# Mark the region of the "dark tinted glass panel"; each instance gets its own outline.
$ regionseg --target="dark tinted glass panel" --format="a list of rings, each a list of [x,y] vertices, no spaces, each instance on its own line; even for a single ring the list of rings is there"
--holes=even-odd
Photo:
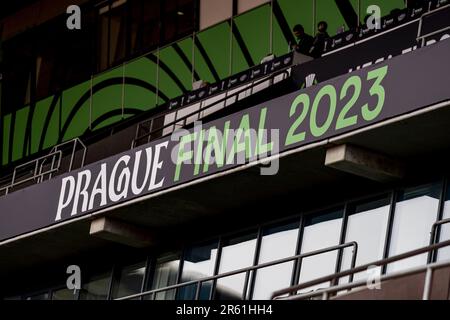
[[[193,247],[186,250],[183,263],[183,268],[181,282],[189,282],[189,281],[202,279],[213,275],[217,255],[218,241],[214,241],[203,245]],[[182,299],[193,300],[196,296],[196,291],[200,290],[199,295],[199,299],[206,300],[209,298],[211,290],[211,282],[202,283],[199,290],[196,285],[190,285],[179,290],[178,295],[178,299]]]
[[[52,300],[76,300],[77,298],[77,291],[66,289],[68,288],[61,288],[63,289],[54,290],[52,293]]]
[[[177,283],[179,268],[180,261],[180,257],[179,253],[172,253],[159,257],[157,260],[152,283],[151,290],[155,289],[164,288],[173,285]],[[148,299],[163,300],[172,300],[175,298],[176,290],[166,290],[147,297]]]
[[[95,276],[89,279],[87,282],[83,284],[80,293],[80,300],[106,300],[108,296],[108,292],[111,278],[111,273],[106,273],[101,275]]]
[[[119,271],[113,285],[113,292],[112,294],[113,298],[117,298],[131,295],[136,294],[141,292],[142,286],[143,281],[146,269],[145,266],[145,262],[141,262],[139,263],[123,267]]]
[[[163,41],[166,43],[173,41],[188,34],[193,32],[196,24],[195,0],[171,0],[162,2],[162,11],[163,15],[162,22],[162,31]]]
[[[3,78],[2,97],[2,113],[7,114],[22,107],[29,102],[30,96],[30,84],[31,74],[34,69],[34,58],[32,42],[32,34],[28,32],[3,43],[3,69],[2,73]]]
[[[26,300],[49,300],[50,294],[47,292],[43,293],[33,295],[26,297]]]

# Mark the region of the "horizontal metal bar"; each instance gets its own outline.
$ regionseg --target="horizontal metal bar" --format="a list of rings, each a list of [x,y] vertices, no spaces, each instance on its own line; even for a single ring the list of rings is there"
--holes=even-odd
[[[450,26],[448,26],[444,28],[438,30],[421,36],[416,39],[417,40],[425,39],[426,38],[440,33],[445,31],[450,30]]]
[[[294,286],[284,289],[276,291],[272,294],[272,299],[276,298],[276,297],[298,291],[321,283],[330,281],[334,279],[339,279],[343,277],[358,273],[362,271],[366,271],[369,267],[374,266],[381,266],[386,265],[390,263],[408,258],[417,255],[441,248],[443,247],[450,246],[450,240],[435,244],[425,247],[413,250],[408,252],[374,262],[363,265],[349,270],[326,276]]]
[[[450,7],[450,4],[448,4],[442,7],[440,7],[430,11],[428,11],[421,16],[422,18],[435,13],[443,10]]]
[[[360,287],[367,287],[367,280],[359,280],[351,283],[344,284],[318,290],[314,292],[310,292],[302,294],[279,298],[275,297],[272,299],[279,300],[302,300],[311,298],[319,296],[322,296],[325,292],[329,295],[334,292],[348,290]],[[426,266],[415,267],[407,270],[394,272],[389,274],[380,276],[380,282],[397,279],[403,277],[420,273],[425,271],[429,269],[432,270],[438,269],[450,266],[450,260],[445,261],[433,263]]]
[[[189,286],[194,284],[201,283],[228,277],[242,273],[265,268],[284,263],[291,262],[295,261],[295,260],[313,256],[333,251],[350,247],[354,247],[354,254],[356,254],[358,246],[357,242],[351,242],[343,244],[325,248],[298,255],[277,260],[250,267],[240,269],[205,278],[190,281],[179,284],[174,285],[152,290],[145,292],[124,297],[117,299],[118,300],[126,300],[140,297],[148,295],[171,290]]]
[[[56,151],[54,152],[49,154],[35,159],[23,164],[19,165],[15,167],[15,170],[25,167],[31,164],[35,164],[35,162],[40,160],[48,158],[55,155],[55,154],[60,153],[62,152],[60,151]]]
[[[181,121],[188,119],[188,118],[201,113],[208,109],[209,109],[225,101],[224,109],[226,106],[226,101],[233,97],[238,96],[243,93],[251,89],[252,88],[246,87],[234,93],[230,96],[227,96],[209,105],[206,105],[203,107],[184,116],[177,119],[176,118],[171,122],[162,126],[161,127],[143,135],[135,138],[133,145],[136,145],[135,141],[138,141],[146,138],[171,126],[175,125]],[[291,67],[288,67],[283,70],[270,75],[265,78],[261,79],[257,82],[252,85],[252,87],[256,86],[268,81],[272,80],[278,76],[283,75],[289,77],[289,73],[287,70]],[[158,115],[158,119],[159,118],[166,115],[170,113],[169,111],[161,115]],[[146,123],[151,119],[141,122]],[[196,103],[202,103],[200,101]],[[184,107],[193,106],[191,105],[187,106]]]

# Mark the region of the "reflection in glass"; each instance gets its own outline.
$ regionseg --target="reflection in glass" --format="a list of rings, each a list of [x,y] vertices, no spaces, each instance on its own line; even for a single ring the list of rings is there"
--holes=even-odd
[[[181,283],[205,278],[213,275],[216,261],[218,241],[214,241],[209,243],[189,248],[185,252],[183,264],[183,268],[181,278]],[[191,300],[195,299],[197,285],[191,285],[178,290],[178,299],[185,300]],[[211,283],[201,283],[200,300],[205,300],[209,299],[211,288]]]
[[[167,287],[176,284],[178,276],[180,260],[180,256],[179,253],[171,253],[158,258],[157,260],[154,274],[151,288],[152,290]],[[176,292],[176,290],[169,290],[167,291],[159,292],[154,295],[146,297],[150,299],[161,300],[174,300]]]
[[[257,234],[255,233],[248,234],[226,240],[223,246],[220,261],[219,274],[237,270],[243,268],[248,267],[253,265],[256,245],[256,240]],[[242,299],[246,277],[244,273],[222,278],[217,280],[215,297],[220,300]]]
[[[431,184],[413,188],[407,189],[400,192],[396,206],[391,236],[389,256],[394,256],[409,251],[429,245],[431,228],[433,224],[436,220],[439,202],[439,197],[441,188],[440,184]],[[427,260],[427,253],[419,255],[393,263],[389,265],[387,271],[392,272],[426,264]]]
[[[294,257],[297,243],[299,222],[297,221],[288,224],[265,228],[262,235],[261,246],[258,264],[265,263],[293,256]],[[270,299],[271,294],[275,291],[290,286],[292,277],[294,262],[285,263],[257,270],[253,295],[253,299],[257,300]]]
[[[112,298],[116,298],[123,297],[135,294],[140,293],[142,289],[142,285],[146,269],[145,262],[141,262],[133,265],[126,266],[120,269],[116,279],[113,284]]]
[[[323,213],[309,216],[306,218],[302,241],[301,252],[302,254],[334,246],[339,244],[343,213],[343,208],[327,211]],[[324,276],[331,274],[335,272],[338,251],[337,250],[305,258],[304,258],[301,264],[301,269],[299,282],[302,283]],[[329,284],[320,284],[314,287],[306,288],[305,292],[320,288],[327,287]]]
[[[442,219],[450,219],[450,189],[447,185],[447,191],[443,210],[443,214]],[[440,236],[439,238],[440,242],[446,241],[450,240],[450,223],[445,224],[441,225],[440,230]],[[450,246],[446,246],[448,247],[442,247],[444,248],[438,250],[437,259],[438,261],[449,260],[450,258]]]
[[[106,300],[108,297],[108,292],[111,278],[111,274],[109,272],[101,275],[95,276],[90,278],[86,283],[82,285],[82,288],[80,292],[80,300]]]
[[[357,203],[349,206],[349,212],[345,240],[345,244],[353,241],[358,244],[358,249],[356,257],[356,266],[362,265],[379,260],[383,258],[388,220],[390,207],[390,198],[386,195],[373,200]],[[353,248],[346,248],[344,251],[341,270],[346,270],[350,268],[353,254]],[[359,280],[367,277],[367,273],[363,272],[354,275],[354,280]]]
[[[33,295],[26,297],[26,300],[48,300],[50,296],[48,292],[44,292],[46,293],[42,293],[34,295]]]
[[[77,290],[70,290],[66,288],[64,288],[57,290],[53,290],[52,295],[52,300],[77,300]]]

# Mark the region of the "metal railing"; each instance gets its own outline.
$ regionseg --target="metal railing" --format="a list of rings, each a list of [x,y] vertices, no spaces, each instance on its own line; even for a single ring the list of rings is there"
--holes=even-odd
[[[0,189],[0,194],[7,195],[11,189],[32,181],[36,183],[40,183],[45,175],[49,175],[58,171],[59,167],[61,163],[62,155],[62,151],[56,151],[44,156],[38,158],[15,167],[13,173],[11,180],[9,184]],[[51,158],[51,164],[49,168],[44,170],[41,164],[45,162],[49,158]]]
[[[297,262],[298,268],[293,268],[292,275],[300,273],[301,269],[301,263],[304,258],[310,257],[338,250],[341,251],[346,248],[353,248],[352,252],[351,269],[355,266],[358,249],[358,246],[356,242],[351,242],[343,244],[329,247],[277,260],[261,264],[224,273],[213,276],[203,278],[165,287],[144,292],[116,299],[117,300],[127,300],[146,297],[144,296],[151,296],[151,300],[156,299],[157,294],[188,287],[195,285],[196,287],[194,298],[194,300],[199,300],[203,283],[214,281],[214,283],[219,279],[241,274],[245,274],[245,279],[242,297],[243,300],[251,299],[248,295],[248,290],[250,279],[255,279],[255,275],[258,270],[290,262]],[[212,299],[214,294],[213,290],[210,291],[210,299]]]
[[[142,122],[138,124],[136,131],[135,139],[132,142],[131,148],[150,142],[155,134],[162,133],[156,138],[160,138],[165,135],[164,130],[170,128],[171,130],[167,135],[175,131],[177,127],[181,128],[187,126],[189,118],[196,118],[197,120],[202,118],[202,113],[223,103],[224,104],[221,110],[243,99],[239,99],[240,95],[246,92],[251,92],[243,98],[247,98],[255,93],[255,87],[260,86],[268,81],[270,86],[263,88],[266,89],[276,83],[276,78],[282,76],[281,82],[290,76],[288,70],[292,67],[288,67],[285,69],[274,73],[262,79],[254,80],[247,84],[243,84],[243,88],[229,95],[229,92],[237,89],[232,89],[222,93],[226,96],[210,104],[205,104],[210,100],[214,99],[214,97],[209,97],[201,101],[177,110],[169,110],[150,119]],[[173,114],[174,116],[174,120],[166,124],[164,124],[156,128],[153,128],[154,124],[157,120],[164,122],[165,118]],[[183,116],[178,118],[178,112],[194,107],[199,104],[199,108]],[[141,135],[138,133],[144,128],[145,133]],[[231,103],[227,103],[231,99],[235,100]]]
[[[433,10],[430,10],[422,15],[420,19],[417,40],[418,42],[421,41],[422,48],[425,44],[426,38],[439,34],[445,31],[450,30],[450,26],[445,27],[435,31],[427,33],[428,34],[422,34],[423,28],[423,20],[428,16],[436,13],[437,12],[450,8],[450,4],[448,4],[441,7],[437,8]],[[430,5],[431,7],[431,3],[430,1]]]
[[[0,195],[7,195],[11,190],[11,189],[19,187],[31,182],[34,184],[42,183],[46,179],[51,179],[54,174],[60,171],[65,149],[66,146],[72,144],[70,155],[70,160],[67,172],[72,171],[76,152],[79,144],[83,150],[80,168],[84,166],[85,156],[86,158],[87,149],[83,142],[78,137],[69,141],[65,142],[53,147],[48,154],[19,165],[14,168],[11,179],[6,186],[0,187]]]
[[[328,288],[318,290],[313,292],[303,293],[297,293],[301,290],[306,289],[325,282],[338,283],[339,279],[347,276],[351,277],[358,273],[363,272],[374,266],[382,267],[394,262],[422,254],[435,252],[437,250],[444,247],[450,246],[450,240],[448,240],[401,254],[363,265],[344,271],[326,276],[281,290],[275,291],[272,295],[271,299],[290,300],[300,300],[309,299],[317,297],[322,297],[325,301],[339,292],[347,290],[350,291],[357,288],[367,288],[367,279],[356,281],[349,280],[349,283],[332,286]],[[391,280],[423,272],[426,272],[425,282],[423,294],[423,299],[428,299],[430,296],[432,279],[434,270],[445,267],[450,266],[450,261],[437,262],[417,267],[380,276],[379,281],[384,281]],[[447,219],[438,221],[433,225],[431,234],[433,240],[435,237],[437,227],[443,224],[450,223],[450,219]],[[287,297],[283,296],[290,295]]]

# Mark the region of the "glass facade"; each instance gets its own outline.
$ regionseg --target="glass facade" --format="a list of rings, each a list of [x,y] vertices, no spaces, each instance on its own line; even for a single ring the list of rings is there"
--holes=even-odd
[[[343,208],[339,208],[307,217],[303,231],[303,235],[301,247],[301,253],[303,254],[329,247],[339,245],[343,218]],[[337,250],[304,258],[301,263],[300,283],[309,281],[335,272],[338,255]],[[317,289],[329,285],[327,284],[321,284],[313,288],[308,288],[306,291]]]
[[[146,270],[146,262],[144,261],[139,263],[123,267],[118,271],[114,282],[113,281],[112,296],[114,298],[118,298],[135,294],[141,292],[144,278]]]
[[[299,221],[297,220],[290,223],[264,228],[262,232],[261,247],[259,253],[258,264],[261,264],[293,256],[296,254],[298,239]],[[252,297],[256,300],[262,300],[269,299],[271,294],[276,290],[287,287],[291,284],[294,261],[264,268],[256,271],[256,278]]]
[[[174,285],[178,282],[179,269],[180,263],[180,253],[169,253],[157,258],[151,286],[152,290],[163,288]],[[159,292],[153,295],[148,297],[154,300],[171,300],[175,299],[176,295],[176,290],[169,290],[167,291]]]
[[[78,291],[76,290],[70,290],[66,288],[64,288],[57,290],[53,290],[51,296],[53,301],[54,300],[77,300],[78,296]]]
[[[181,276],[181,283],[202,279],[214,275],[218,248],[218,240],[201,245],[188,248],[184,254],[183,265]],[[199,290],[199,299],[206,300],[210,297],[212,286],[212,282],[201,283],[200,288],[195,284],[181,288],[178,292],[178,299],[185,300],[191,300],[195,298],[197,290]]]
[[[398,195],[395,207],[395,212],[391,235],[390,248],[389,255],[392,256],[396,255],[429,245],[430,241],[430,234],[433,223],[437,220],[440,192],[442,186],[439,184],[431,184],[423,186],[401,190]],[[427,253],[414,257],[393,263],[388,266],[388,272],[391,272],[425,264],[427,260]]]
[[[303,258],[300,264],[295,263],[295,256],[352,242],[357,242],[356,266],[364,265],[411,250],[429,245],[432,225],[441,218],[449,218],[450,191],[444,192],[444,183],[438,182],[400,189],[343,203],[331,209],[302,213],[285,221],[265,224],[256,229],[187,246],[181,253],[175,252],[141,259],[140,263],[118,264],[108,272],[98,274],[84,280],[81,291],[74,293],[66,289],[60,284],[58,288],[38,291],[22,296],[23,299],[113,299],[138,293],[150,291],[143,299],[173,300],[193,300],[198,292],[198,299],[268,299],[274,291],[351,268],[352,248],[337,249]],[[422,254],[415,257],[402,260],[388,265],[386,269],[379,269],[383,274],[427,264],[428,254]],[[439,241],[450,240],[450,224],[444,224],[440,230]],[[291,257],[291,260],[249,272],[248,268]],[[449,259],[449,248],[439,250],[435,260]],[[199,280],[218,275],[218,279],[205,280],[198,290],[197,283],[182,286],[187,282]],[[302,290],[306,292],[329,286],[329,282]],[[369,274],[364,271],[354,275],[354,280],[362,280]],[[177,288],[152,293],[151,290],[161,289],[179,284]],[[219,277],[225,273],[243,269],[247,269],[237,274]],[[339,283],[349,282],[349,277],[343,277]]]
[[[257,232],[250,232],[250,233],[227,239],[225,241],[222,248],[219,264],[219,274],[224,273],[251,266],[254,264],[256,250],[257,236]],[[215,298],[220,300],[241,299],[247,295],[246,277],[245,273],[222,278],[216,281],[216,285]]]
[[[390,199],[389,195],[384,195],[376,198],[348,205],[348,214],[345,239],[346,243],[354,241],[358,244],[358,253],[356,257],[356,261],[355,266],[364,265],[382,259],[384,255],[385,243],[389,217],[390,205]],[[343,255],[342,270],[350,269],[352,257],[352,248],[346,248]],[[367,277],[366,272],[355,274],[353,280],[359,280]],[[344,281],[349,279],[340,279]]]
[[[445,223],[447,224],[440,225],[442,226],[438,229],[439,233],[439,241],[441,242],[450,240],[450,223]],[[444,205],[443,210],[442,219],[450,219],[450,190],[447,184],[447,188],[446,192]],[[450,247],[446,247],[448,248],[443,248],[438,250],[437,259],[439,261],[441,261],[450,259]]]
[[[89,278],[86,283],[83,284],[80,293],[79,300],[106,300],[109,294],[109,289],[111,281],[111,272],[105,273]]]

